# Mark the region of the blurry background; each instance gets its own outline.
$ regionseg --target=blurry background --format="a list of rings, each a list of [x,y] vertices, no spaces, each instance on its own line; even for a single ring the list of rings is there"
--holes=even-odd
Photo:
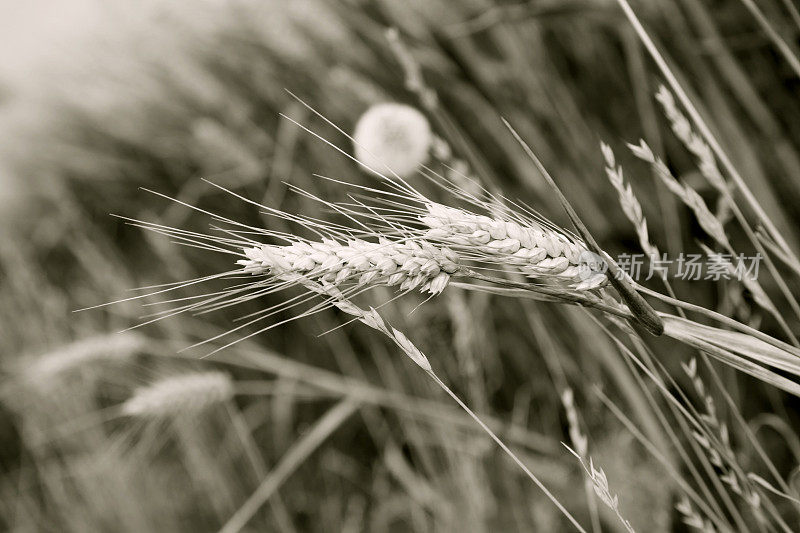
[[[426,111],[435,131],[478,179],[565,225],[563,212],[500,119],[506,117],[537,152],[603,246],[611,253],[639,252],[637,241],[604,174],[599,141],[611,143],[648,217],[653,241],[670,254],[699,251],[704,237],[691,216],[623,146],[642,137],[714,208],[717,202],[651,98],[660,79],[615,2],[608,0],[506,2],[482,0],[197,1],[192,3],[40,1],[0,5],[0,362],[3,374],[0,426],[0,527],[15,531],[217,531],[273,470],[344,396],[357,396],[359,409],[330,423],[325,438],[305,452],[246,526],[256,531],[567,531],[558,511],[414,365],[373,332],[355,324],[332,330],[345,319],[333,311],[289,323],[201,360],[210,347],[177,351],[237,325],[235,319],[278,302],[274,297],[217,314],[177,316],[119,335],[152,310],[135,301],[74,314],[77,309],[130,296],[136,287],[179,281],[231,269],[229,257],[175,245],[165,237],[128,226],[111,213],[198,231],[208,230],[209,218],[141,190],[142,186],[249,224],[281,228],[278,222],[200,180],[205,178],[267,206],[314,215],[320,206],[287,191],[286,181],[331,199],[344,199],[344,188],[313,177],[315,173],[357,183],[373,183],[356,165],[279,115],[285,113],[350,152],[349,141],[289,96],[289,89],[348,132],[370,104],[390,100],[421,107],[385,34],[394,26],[440,102]],[[577,309],[450,290],[411,313],[420,301],[412,296],[386,307],[386,316],[419,345],[452,388],[495,427],[580,521],[589,522],[581,468],[560,443],[570,441],[560,393],[571,386],[593,459],[604,468],[627,518],[639,531],[681,531],[676,492],[659,465],[597,397],[599,387],[660,447],[667,440],[628,361],[589,315]],[[795,243],[800,187],[798,78],[741,1],[672,0],[634,5],[764,206]],[[241,385],[234,399],[200,412],[153,421],[121,416],[113,408],[157,378],[195,371],[223,371]],[[800,454],[794,406],[780,394],[722,368],[726,388],[780,469],[790,480]],[[779,334],[736,282],[678,284],[677,295]],[[767,0],[759,7],[793,50],[800,30],[789,1]],[[686,386],[679,364],[691,355],[661,341],[660,360]],[[750,464],[752,451],[733,434],[740,462]],[[599,513],[604,531],[621,529],[604,507]],[[198,295],[191,286],[174,297]]]

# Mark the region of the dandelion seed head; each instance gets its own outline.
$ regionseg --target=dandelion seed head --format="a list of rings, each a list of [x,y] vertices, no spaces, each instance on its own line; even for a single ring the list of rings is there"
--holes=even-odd
[[[387,167],[401,177],[408,177],[421,165],[427,161],[433,138],[429,122],[421,112],[410,106],[394,103],[383,103],[372,106],[359,119],[353,133],[355,156],[364,167],[374,172],[385,174]]]

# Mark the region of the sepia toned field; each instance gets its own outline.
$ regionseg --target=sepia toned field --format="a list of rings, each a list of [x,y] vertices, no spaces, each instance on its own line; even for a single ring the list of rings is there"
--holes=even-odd
[[[791,0],[664,1],[326,0],[200,2],[177,4],[155,1],[36,9],[25,20],[41,32],[9,26],[0,83],[0,529],[16,532],[320,532],[491,531],[786,532],[800,530],[800,259],[800,12]]]

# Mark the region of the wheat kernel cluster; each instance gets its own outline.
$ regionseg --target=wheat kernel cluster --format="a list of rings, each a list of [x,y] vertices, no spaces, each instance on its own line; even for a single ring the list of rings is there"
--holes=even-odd
[[[436,203],[429,203],[426,207],[428,214],[420,218],[429,229],[425,234],[426,239],[480,252],[514,266],[530,277],[552,276],[575,283],[575,288],[585,290],[599,287],[607,281],[604,274],[587,272],[582,262],[588,251],[583,245],[560,233],[539,227],[525,226],[515,222],[491,218],[484,215],[478,215]]]
[[[238,262],[245,271],[254,274],[269,274],[287,280],[293,275],[300,275],[316,281],[337,285],[355,282],[357,286],[376,285],[397,286],[402,291],[418,290],[436,295],[443,292],[452,275],[459,271],[458,258],[453,251],[445,247],[437,247],[424,241],[407,240],[402,242],[395,242],[381,238],[377,244],[361,240],[351,240],[344,244],[332,239],[327,239],[317,242],[298,241],[286,246],[264,245],[243,250],[247,258]]]

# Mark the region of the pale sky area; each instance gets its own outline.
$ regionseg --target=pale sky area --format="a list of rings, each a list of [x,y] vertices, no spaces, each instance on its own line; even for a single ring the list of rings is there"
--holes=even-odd
[[[70,47],[89,31],[96,27],[100,20],[103,2],[99,0],[26,0],[21,2],[14,0],[0,0],[0,76],[20,75],[33,65],[40,64],[55,52]]]
[[[168,7],[167,3],[162,0],[41,0],[0,0],[0,79],[23,76],[32,69],[46,67],[49,61],[62,64],[80,56],[80,46],[96,33],[102,33],[106,37],[113,36],[129,23],[154,15],[156,6]]]

